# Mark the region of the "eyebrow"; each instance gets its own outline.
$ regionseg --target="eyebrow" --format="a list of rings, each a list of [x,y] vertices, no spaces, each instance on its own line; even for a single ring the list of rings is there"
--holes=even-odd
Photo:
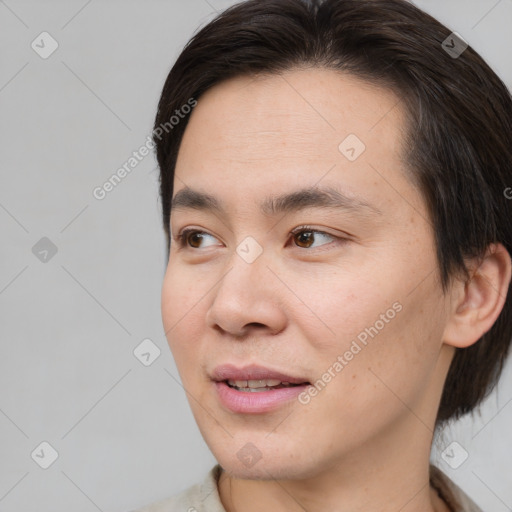
[[[364,215],[382,215],[382,211],[375,206],[360,198],[346,195],[332,187],[304,188],[278,196],[268,196],[260,205],[260,210],[264,215],[274,216],[278,214],[296,212],[308,208],[327,208],[345,210],[349,212]],[[226,212],[221,203],[215,196],[187,187],[185,187],[176,193],[171,202],[170,212],[177,210],[189,209],[214,212],[224,216]]]

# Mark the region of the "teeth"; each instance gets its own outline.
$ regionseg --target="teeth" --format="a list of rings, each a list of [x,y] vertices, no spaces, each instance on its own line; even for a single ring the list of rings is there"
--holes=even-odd
[[[273,387],[283,383],[279,380],[275,379],[265,379],[263,380],[250,380],[246,381],[228,380],[229,385],[239,388],[249,388],[253,389],[260,388]]]
[[[249,380],[248,382],[248,386],[249,388],[253,388],[272,387],[281,384],[281,381],[276,379],[268,379],[264,380]]]

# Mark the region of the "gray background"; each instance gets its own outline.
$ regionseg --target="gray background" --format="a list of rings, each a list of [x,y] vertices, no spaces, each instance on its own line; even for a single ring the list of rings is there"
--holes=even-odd
[[[148,155],[102,200],[95,199],[91,191],[102,184],[144,143],[150,131],[162,84],[181,48],[196,29],[234,1],[197,0],[181,1],[46,1],[0,0],[0,141],[0,219],[1,241],[0,264],[0,512],[126,511],[163,498],[199,481],[215,462],[195,425],[163,332],[160,315],[160,288],[166,262],[154,155]],[[488,512],[512,511],[512,437],[512,369],[509,363],[498,390],[486,402],[481,415],[459,422],[436,441],[433,460]],[[486,58],[510,88],[512,81],[512,30],[512,0],[420,0],[415,2],[463,36]],[[451,469],[439,455],[454,440],[470,455],[458,469]],[[44,30],[50,33],[60,46],[45,60],[30,45]],[[133,350],[147,338],[162,352],[148,367],[134,356]],[[32,247],[46,236],[57,248],[56,254],[36,257]],[[59,456],[46,470],[40,467],[52,455],[40,442],[49,442]]]

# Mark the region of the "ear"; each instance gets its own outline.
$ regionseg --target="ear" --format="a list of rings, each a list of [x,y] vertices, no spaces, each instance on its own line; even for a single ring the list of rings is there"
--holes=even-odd
[[[502,244],[490,244],[483,259],[479,261],[475,259],[468,262],[468,267],[470,274],[470,279],[465,282],[459,280],[452,286],[452,297],[450,311],[443,337],[444,343],[458,348],[465,348],[477,342],[483,334],[490,330],[501,312],[505,303],[511,277],[511,257]]]

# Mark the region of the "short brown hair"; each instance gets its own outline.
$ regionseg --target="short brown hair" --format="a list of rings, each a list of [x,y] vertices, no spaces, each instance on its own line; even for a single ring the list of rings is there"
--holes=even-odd
[[[248,0],[230,7],[199,31],[184,48],[167,77],[159,103],[153,131],[160,172],[160,188],[164,228],[170,250],[170,209],[176,160],[188,117],[163,133],[162,126],[191,98],[198,99],[208,89],[229,78],[249,74],[270,74],[305,66],[314,66],[345,71],[374,84],[389,88],[401,98],[406,109],[408,124],[403,156],[408,165],[411,182],[419,189],[425,201],[434,228],[440,279],[445,293],[453,276],[468,276],[464,258],[482,257],[490,244],[500,242],[512,254],[512,201],[507,199],[505,191],[512,183],[512,99],[505,85],[470,45],[459,55],[449,54],[442,42],[460,43],[443,24],[405,0]],[[492,328],[470,347],[457,350],[447,376],[437,418],[438,424],[471,411],[494,387],[502,370],[512,339],[512,298],[509,291],[503,310]]]

